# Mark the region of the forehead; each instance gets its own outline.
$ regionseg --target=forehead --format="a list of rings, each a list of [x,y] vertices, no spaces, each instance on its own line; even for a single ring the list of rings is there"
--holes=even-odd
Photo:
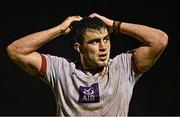
[[[85,41],[86,39],[87,41],[90,40],[98,38],[103,38],[107,36],[108,34],[108,30],[105,28],[101,28],[100,30],[96,29],[86,29],[86,31],[85,31],[83,36]]]

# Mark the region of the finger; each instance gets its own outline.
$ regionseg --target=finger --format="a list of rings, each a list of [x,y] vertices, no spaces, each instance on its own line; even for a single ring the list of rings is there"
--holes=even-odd
[[[90,18],[96,17],[102,20],[103,20],[107,19],[105,17],[100,15],[96,13],[91,14],[89,17],[92,17]]]
[[[65,34],[69,33],[71,31],[70,28],[68,28],[65,30]]]
[[[90,15],[88,16],[92,18],[94,17],[98,17],[98,14],[94,13],[93,13]]]
[[[79,21],[83,18],[80,16],[69,16],[68,19],[70,22],[77,21]]]
[[[84,19],[80,16],[74,16],[73,19],[78,20]]]

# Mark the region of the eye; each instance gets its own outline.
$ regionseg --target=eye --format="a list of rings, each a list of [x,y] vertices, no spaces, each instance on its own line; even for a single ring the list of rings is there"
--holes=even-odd
[[[109,41],[109,37],[105,37],[103,40],[105,43]]]
[[[93,41],[92,44],[95,45],[97,44],[97,41]]]
[[[99,40],[93,40],[89,41],[89,44],[91,44],[95,45],[99,43],[101,41]]]

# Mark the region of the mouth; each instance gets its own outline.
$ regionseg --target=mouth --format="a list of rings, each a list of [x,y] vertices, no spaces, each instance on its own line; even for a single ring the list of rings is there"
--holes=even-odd
[[[107,58],[107,54],[101,54],[98,56],[101,61],[105,61]]]

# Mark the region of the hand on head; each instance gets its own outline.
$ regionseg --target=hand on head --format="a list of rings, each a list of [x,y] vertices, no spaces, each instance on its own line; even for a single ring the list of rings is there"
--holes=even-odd
[[[64,31],[63,29],[64,34],[66,34],[70,32],[70,24],[75,21],[79,21],[83,18],[80,16],[70,16],[64,20],[61,24],[62,27],[64,27]]]
[[[93,13],[88,16],[92,18],[95,17],[96,17],[102,20],[108,27],[109,32],[110,34],[113,30],[113,20],[112,20],[108,18],[103,16],[96,13]]]
[[[84,18],[80,17],[82,16],[70,16],[64,20],[61,25],[64,29],[63,30],[63,34],[66,34],[70,32],[71,31],[71,27],[70,27],[72,22],[79,21]],[[93,13],[91,14],[87,17],[92,17],[90,18],[96,17],[102,20],[108,27],[109,32],[110,34],[113,30],[112,25],[113,27],[113,20],[110,19],[96,13]]]

